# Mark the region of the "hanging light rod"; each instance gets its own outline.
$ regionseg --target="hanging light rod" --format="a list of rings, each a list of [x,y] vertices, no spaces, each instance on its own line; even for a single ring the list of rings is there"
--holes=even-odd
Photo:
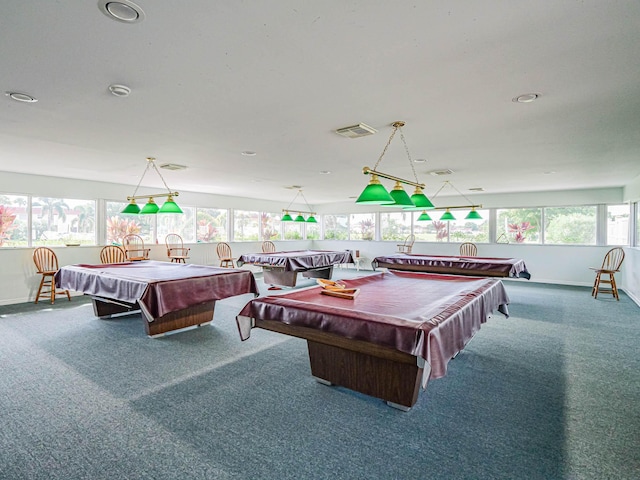
[[[426,188],[425,185],[426,184],[414,182],[375,170],[367,166],[363,167],[363,174],[369,174],[395,181],[412,186],[421,188],[422,189]]]
[[[441,206],[435,207],[432,209],[437,210],[458,209],[480,209],[484,206],[481,204],[477,204],[479,205],[469,205],[449,206]]]
[[[167,193],[161,193],[149,195],[140,195],[127,197],[128,201],[141,199],[145,198],[162,197],[172,197],[179,196],[179,192],[171,192]]]
[[[308,211],[293,209],[282,209],[282,212],[287,213],[290,211],[296,212],[300,214],[304,214],[315,215],[318,213],[316,212]]]

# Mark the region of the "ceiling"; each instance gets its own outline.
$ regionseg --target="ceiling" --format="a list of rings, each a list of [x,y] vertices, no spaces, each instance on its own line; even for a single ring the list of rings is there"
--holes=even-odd
[[[38,99],[35,103],[18,102],[5,95],[0,98],[0,170],[137,185],[149,155],[157,158],[157,164],[174,163],[189,167],[179,171],[161,170],[171,189],[290,202],[297,184],[310,204],[348,201],[361,192],[368,180],[361,168],[375,165],[391,133],[391,123],[400,119],[410,156],[419,179],[429,197],[447,180],[467,196],[478,186],[488,193],[573,189],[623,186],[640,174],[640,2],[632,0],[614,2],[553,0],[530,2],[477,0],[437,2],[350,0],[189,1],[135,0],[144,12],[144,20],[129,24],[108,18],[96,1],[33,0],[5,3],[0,21],[0,91],[26,93]],[[414,177],[402,140],[397,134],[377,169],[413,181]],[[364,122],[378,133],[352,140],[335,134],[336,129]],[[110,84],[126,85],[132,90],[128,97],[116,97],[107,90]],[[511,99],[523,93],[541,94],[533,103],[517,103]],[[143,186],[162,187],[157,175],[146,175]],[[449,176],[432,176],[428,171],[451,169]]]

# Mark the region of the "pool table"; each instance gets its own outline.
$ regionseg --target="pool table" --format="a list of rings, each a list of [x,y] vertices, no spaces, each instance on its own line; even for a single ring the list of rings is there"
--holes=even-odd
[[[321,294],[322,287],[312,287],[290,293],[257,298],[248,302],[236,318],[241,339],[246,341],[255,327],[307,339],[312,375],[323,383],[339,385],[384,400],[390,405],[407,411],[416,403],[420,386],[426,387],[428,379],[444,377],[448,362],[463,348],[496,309],[507,316],[509,299],[501,281],[494,279],[395,271],[386,271],[342,282],[349,288],[358,289],[359,293],[353,300]]]

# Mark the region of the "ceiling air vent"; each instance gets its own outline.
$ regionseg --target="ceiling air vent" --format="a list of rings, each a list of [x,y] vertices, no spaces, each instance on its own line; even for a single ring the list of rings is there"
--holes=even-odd
[[[341,128],[336,130],[336,133],[345,137],[350,138],[356,138],[364,136],[371,135],[377,132],[374,128],[360,122],[359,124],[347,127]]]
[[[450,175],[454,173],[452,170],[448,169],[443,169],[439,170],[434,170],[427,172],[431,175],[436,176],[443,176]]]
[[[177,164],[169,163],[164,163],[166,164],[161,164],[160,167],[161,168],[169,170],[183,170],[187,168],[186,166]]]

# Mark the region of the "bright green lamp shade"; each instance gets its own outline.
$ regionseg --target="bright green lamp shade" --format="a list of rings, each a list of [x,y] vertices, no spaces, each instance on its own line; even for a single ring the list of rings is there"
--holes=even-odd
[[[421,215],[417,218],[417,221],[428,221],[432,220],[430,216],[425,212],[427,211],[423,211]]]
[[[432,202],[425,196],[421,187],[416,187],[414,192],[412,196],[411,195],[411,200],[416,207],[420,207],[423,209],[431,209],[435,208]]]
[[[295,219],[294,218],[294,222],[305,222],[305,218],[299,213]]]
[[[293,221],[293,219],[289,213],[287,212],[284,213],[286,214],[282,216],[281,221],[285,222],[292,221]]]
[[[367,186],[360,195],[356,201],[356,203],[365,204],[379,204],[377,205],[391,204],[396,203],[394,199],[380,182],[377,175],[372,174],[372,178]]]
[[[382,206],[389,207],[415,207],[415,205],[400,183],[401,182],[396,181],[394,188],[389,192],[394,201],[394,204],[385,204]]]
[[[159,211],[159,207],[158,206],[155,202],[151,196],[148,201],[145,205],[140,212],[140,214],[155,214]]]
[[[312,215],[311,215],[307,218],[306,222],[309,223],[318,223],[314,216]]]
[[[447,209],[443,215],[440,218],[441,221],[451,221],[456,220],[455,218],[448,209]]]
[[[174,200],[172,196],[169,196],[168,198],[160,209],[158,213],[169,213],[182,214],[183,212]]]
[[[132,199],[128,205],[120,212],[123,214],[139,214],[140,212],[140,207],[136,204],[135,199]]]
[[[465,218],[465,219],[470,220],[482,220],[482,218],[480,214],[473,208]]]

